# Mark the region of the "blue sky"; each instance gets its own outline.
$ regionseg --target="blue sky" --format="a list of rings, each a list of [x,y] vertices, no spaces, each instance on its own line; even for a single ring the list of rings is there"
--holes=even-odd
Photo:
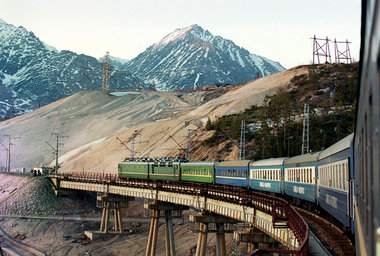
[[[215,35],[219,35],[254,53],[279,62],[287,68],[302,64],[310,64],[312,60],[312,36],[335,38],[341,41],[348,39],[351,43],[351,56],[358,60],[360,44],[360,26],[361,4],[360,0],[321,0],[317,1],[303,0],[267,0],[263,1],[253,0],[194,0],[190,1],[174,0],[69,0],[62,1],[54,0],[0,0],[0,18],[8,23],[18,26],[22,26],[32,31],[44,42],[55,47],[59,50],[68,50],[97,57],[103,56],[107,50],[110,54],[121,58],[132,59],[151,45],[177,28],[182,28],[193,24],[197,24]],[[333,53],[333,45],[330,45],[331,53]]]

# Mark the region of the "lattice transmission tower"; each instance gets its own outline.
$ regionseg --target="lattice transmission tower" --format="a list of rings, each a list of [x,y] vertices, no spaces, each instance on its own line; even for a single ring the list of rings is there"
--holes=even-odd
[[[245,147],[246,141],[245,137],[246,131],[246,124],[245,120],[242,120],[241,125],[241,130],[240,147],[240,160],[245,160],[245,150],[246,152]]]
[[[110,89],[109,86],[110,81],[111,77],[110,75],[112,70],[113,70],[113,66],[110,63],[110,59],[109,52],[107,51],[103,61],[102,64],[103,69],[102,70],[102,89],[103,91],[107,91]]]
[[[320,57],[325,57],[325,62],[331,63],[331,57],[329,43],[331,40],[330,41],[326,35],[326,39],[318,38],[314,35],[313,39],[313,64],[316,64],[316,60],[317,60],[319,65],[320,63]]]
[[[334,43],[335,61],[336,63],[340,63],[340,60],[342,60],[348,64],[352,62],[349,45],[352,42],[349,42],[346,38],[346,41],[338,41],[335,39],[334,38]],[[341,51],[340,49],[339,51],[339,45],[343,45],[341,44],[345,44],[345,50]]]

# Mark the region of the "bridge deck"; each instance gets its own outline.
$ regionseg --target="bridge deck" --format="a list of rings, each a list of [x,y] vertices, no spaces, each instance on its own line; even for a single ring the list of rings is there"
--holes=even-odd
[[[309,236],[309,232],[307,224],[297,212],[286,202],[279,198],[273,197],[240,187],[221,185],[175,181],[160,181],[154,180],[132,179],[126,180],[118,178],[117,175],[88,173],[66,173],[59,175],[51,175],[49,176],[57,189],[70,189],[92,191],[162,201],[192,207],[211,212],[251,224],[289,248],[287,251],[279,250],[277,251],[301,255],[308,255]],[[282,220],[286,219],[289,226],[281,228],[275,228],[276,219]]]

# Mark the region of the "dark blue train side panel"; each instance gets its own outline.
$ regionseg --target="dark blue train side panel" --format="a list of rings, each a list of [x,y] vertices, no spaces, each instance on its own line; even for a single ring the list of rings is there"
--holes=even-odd
[[[288,181],[286,182],[285,183],[285,194],[295,197],[312,202],[316,202],[315,193],[315,186],[312,184],[296,182],[292,182]]]
[[[328,212],[347,227],[353,227],[353,223],[352,219],[353,215],[353,205],[352,198],[354,189],[351,181],[353,180],[352,160],[353,150],[352,144],[353,134],[347,136],[343,139],[321,152],[318,161],[319,174],[318,181],[319,203],[322,208]],[[326,173],[328,168],[336,174],[333,175]],[[330,183],[327,183],[326,178],[330,179]]]
[[[322,208],[324,209],[345,225],[348,226],[350,225],[350,219],[348,215],[348,192],[338,190],[323,186],[319,186],[319,202]]]

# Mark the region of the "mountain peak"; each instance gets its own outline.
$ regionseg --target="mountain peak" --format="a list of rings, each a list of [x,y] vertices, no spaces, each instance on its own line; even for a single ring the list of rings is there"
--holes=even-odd
[[[201,27],[196,24],[194,24],[187,27],[181,29],[179,28],[175,30],[171,33],[166,36],[157,43],[154,45],[164,45],[169,43],[175,41],[183,39],[188,35],[190,34],[203,40],[208,41],[210,36],[212,37],[211,33],[207,31],[206,31]],[[204,36],[207,35],[207,37]]]

